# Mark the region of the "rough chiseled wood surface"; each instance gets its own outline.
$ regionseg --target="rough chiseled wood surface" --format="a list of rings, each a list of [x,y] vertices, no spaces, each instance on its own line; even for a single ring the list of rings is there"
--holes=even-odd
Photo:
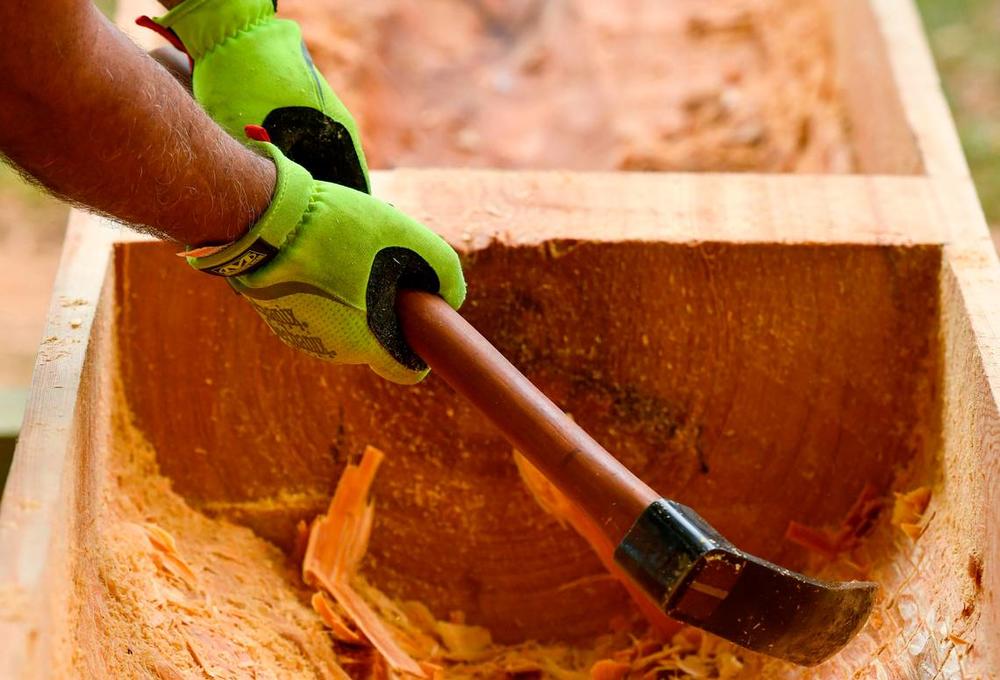
[[[898,467],[926,453],[923,431],[933,431],[939,253],[934,247],[806,246],[626,243],[513,248],[500,244],[469,254],[467,268],[472,293],[464,314],[540,387],[638,475],[662,493],[690,504],[745,548],[795,565],[798,551],[781,539],[789,518],[817,525],[839,521],[866,482],[888,490]],[[372,552],[392,591],[467,614],[512,637],[593,632],[606,624],[598,604],[560,586],[598,571],[585,546],[538,513],[511,464],[511,448],[482,418],[433,377],[416,389],[387,385],[364,370],[322,366],[286,350],[224,286],[205,287],[195,274],[171,267],[166,247],[131,248],[118,256],[124,284],[119,321],[123,380],[139,428],[147,434],[176,490],[204,508],[248,523],[264,536],[288,545],[295,521],[319,511],[347,456],[370,443],[389,455],[378,485],[380,508]],[[166,289],[184,297],[187,303],[164,311],[145,304],[153,291]],[[560,613],[512,624],[530,592],[539,610]],[[617,589],[609,586],[603,610],[616,609]],[[192,318],[191,309],[219,310]]]
[[[377,192],[440,231],[465,254],[473,293],[464,312],[559,403],[655,487],[694,505],[743,547],[796,566],[804,555],[781,538],[787,521],[837,524],[866,481],[885,491],[929,483],[933,492],[925,533],[915,542],[884,528],[871,535],[870,570],[886,591],[870,625],[844,653],[812,672],[771,665],[768,677],[989,677],[999,666],[1000,533],[992,529],[1000,499],[1000,272],[912,6],[905,0],[831,2],[834,53],[849,53],[837,63],[859,176],[657,175],[400,170],[376,177]],[[152,442],[163,477],[151,477],[159,489],[171,483],[170,508],[183,500],[205,513],[245,524],[277,543],[288,544],[294,521],[323,507],[343,462],[367,443],[379,445],[390,456],[376,490],[379,508],[368,573],[387,592],[423,598],[441,614],[458,607],[506,640],[532,635],[587,636],[625,605],[622,593],[608,581],[587,581],[600,568],[580,540],[538,511],[519,483],[508,450],[483,420],[432,380],[413,390],[380,383],[362,369],[333,370],[284,349],[221,282],[210,286],[176,263],[169,247],[146,242],[117,244],[106,276],[110,239],[93,220],[81,219],[72,232],[51,318],[52,337],[36,370],[34,397],[0,516],[0,666],[9,677],[63,677],[75,654],[151,634],[153,624],[122,615],[121,603],[135,593],[111,587],[94,566],[112,558],[113,525],[97,489],[114,489],[116,469],[102,449],[127,440],[109,424],[109,408]],[[233,527],[194,515],[193,525],[227,536]],[[125,403],[109,404],[108,380],[123,378]],[[116,631],[106,639],[93,626],[108,614]],[[269,583],[264,559],[242,567]],[[246,554],[268,550],[249,540]]]

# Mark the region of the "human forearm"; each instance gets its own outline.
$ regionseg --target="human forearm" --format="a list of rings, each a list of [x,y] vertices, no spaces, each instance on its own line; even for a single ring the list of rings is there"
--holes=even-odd
[[[222,243],[237,237],[268,206],[274,182],[273,165],[236,142],[215,125],[173,78],[84,1],[8,1],[0,4],[0,25],[16,26],[0,44],[0,70],[6,75],[0,90],[0,151],[53,192],[117,218],[188,244]]]

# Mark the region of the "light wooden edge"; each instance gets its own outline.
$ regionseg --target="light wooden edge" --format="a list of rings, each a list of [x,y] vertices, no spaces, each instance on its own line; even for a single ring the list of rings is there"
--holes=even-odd
[[[41,633],[62,622],[54,619],[67,614],[54,591],[67,577],[66,560],[70,558],[70,522],[77,472],[73,441],[78,413],[78,394],[97,306],[119,228],[94,228],[98,218],[75,211],[71,215],[47,317],[47,323],[33,373],[31,391],[0,511],[0,638],[0,677],[31,677],[43,673],[51,638]]]
[[[933,177],[970,177],[970,173],[948,105],[941,88],[940,80],[914,0],[868,0],[877,21],[888,55],[896,86],[910,129],[919,147],[926,175]]]
[[[909,125],[893,71],[884,34],[868,0],[827,0],[835,58],[834,64],[840,104],[846,113],[856,172],[862,174],[895,174],[922,175],[924,166],[918,142]]]
[[[404,169],[373,174],[374,193],[415,217],[464,250],[477,250],[495,241],[511,245],[535,245],[554,240],[681,242],[727,242],[862,244],[944,244],[961,237],[948,217],[948,208],[927,178],[911,176],[811,176],[736,174],[609,173],[440,169]]]
[[[1000,423],[1000,307],[1000,263],[970,173],[955,125],[941,87],[941,83],[914,0],[869,0],[887,49],[896,84],[908,122],[920,148],[925,171],[938,211],[933,219],[942,220],[948,235],[944,242],[944,264],[962,298],[978,353],[972,362],[988,389],[992,407],[991,417]],[[1000,470],[993,485],[995,502],[1000,506]],[[1000,557],[1000,532],[994,531],[996,554]],[[986,442],[999,457],[1000,442]],[[996,583],[1000,586],[1000,571],[995,569]]]
[[[912,0],[870,0],[884,39],[907,120],[919,146],[924,167],[950,236],[943,250],[941,339],[944,362],[943,371],[942,456],[950,460],[971,460],[971,468],[949,469],[947,476],[953,492],[964,493],[976,507],[968,509],[974,519],[953,527],[956,534],[952,551],[977,556],[983,570],[972,600],[966,600],[966,609],[974,602],[979,629],[985,633],[976,637],[970,658],[978,672],[992,675],[1000,666],[1000,643],[990,638],[1000,627],[1000,532],[992,525],[1000,507],[1000,262],[981,208],[918,13]],[[970,578],[972,574],[951,574],[952,579]]]
[[[984,675],[968,677],[991,677],[1000,667],[1000,640],[996,639],[1000,624],[1000,533],[995,524],[1000,504],[1000,267],[991,243],[985,241],[979,248],[965,244],[947,247],[941,292],[943,302],[941,331],[943,360],[942,459],[967,462],[950,465],[945,471],[945,484],[951,494],[966,498],[966,510],[950,522],[953,535],[947,550],[961,557],[953,561],[961,568],[950,576],[958,583],[970,583],[971,572],[964,568],[962,557],[977,558],[982,571],[978,583],[966,597],[964,608],[975,607],[971,624],[977,631],[971,653],[975,666]]]

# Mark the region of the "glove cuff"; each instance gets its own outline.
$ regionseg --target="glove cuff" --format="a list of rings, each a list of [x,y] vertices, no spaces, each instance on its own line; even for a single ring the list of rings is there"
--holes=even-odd
[[[277,3],[272,0],[186,0],[164,15],[152,20],[159,26],[176,34],[192,59],[197,60],[226,40],[274,16]]]
[[[215,253],[201,257],[187,257],[188,263],[193,267],[206,273],[227,277],[246,275],[264,265],[275,257],[291,233],[298,227],[308,207],[315,182],[307,171],[284,156],[277,147],[263,142],[260,147],[267,151],[276,165],[276,182],[271,202],[267,210],[244,236]]]

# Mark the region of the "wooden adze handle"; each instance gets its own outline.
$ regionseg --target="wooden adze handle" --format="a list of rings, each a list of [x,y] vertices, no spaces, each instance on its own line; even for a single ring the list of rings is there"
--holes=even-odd
[[[439,296],[415,291],[401,291],[398,297],[397,309],[406,340],[417,354],[424,359],[434,372],[487,416],[509,441],[557,487],[602,527],[608,537],[617,544],[637,519],[659,496],[619,462],[538,389],[494,347]]]

